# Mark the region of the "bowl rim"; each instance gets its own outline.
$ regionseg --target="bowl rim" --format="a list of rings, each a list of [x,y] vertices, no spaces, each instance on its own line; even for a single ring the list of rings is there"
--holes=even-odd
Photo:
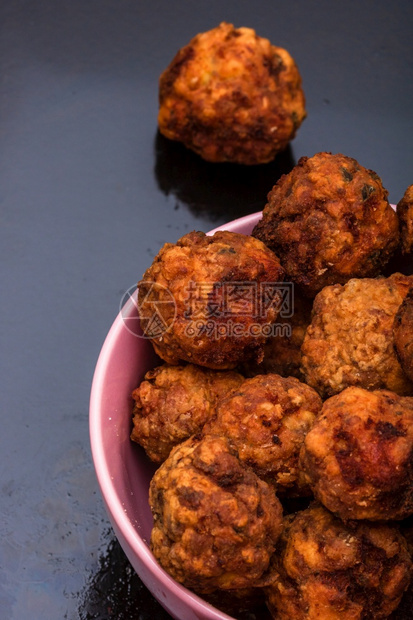
[[[262,211],[258,211],[253,213],[252,213],[230,221],[219,226],[206,233],[208,235],[213,235],[216,231],[228,230],[228,226],[232,227],[242,227],[246,226],[251,227],[256,224],[262,215]]]
[[[202,618],[206,620],[233,620],[233,617],[218,609],[173,579],[159,564],[146,543],[131,523],[129,516],[125,511],[116,489],[116,485],[110,472],[104,448],[101,407],[103,390],[114,345],[124,327],[124,317],[136,311],[136,306],[130,298],[115,318],[105,338],[96,363],[92,381],[89,406],[89,433],[92,458],[96,476],[108,515],[120,544],[127,556],[128,554],[116,530],[120,531],[131,552],[136,555],[144,566],[157,580],[162,587],[179,598],[191,601],[191,607],[194,612],[203,614]],[[212,235],[218,231],[242,228],[251,228],[257,223],[263,212],[256,212],[251,214],[232,220],[213,229],[205,234]],[[150,585],[134,567],[135,571],[161,605],[170,611],[151,589]]]

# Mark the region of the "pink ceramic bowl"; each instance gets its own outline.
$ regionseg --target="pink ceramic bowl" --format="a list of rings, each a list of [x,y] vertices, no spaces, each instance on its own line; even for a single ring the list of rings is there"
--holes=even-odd
[[[103,345],[94,374],[90,404],[90,436],[93,460],[98,480],[108,513],[116,535],[129,560],[141,579],[164,608],[177,620],[227,620],[231,617],[218,610],[173,580],[159,565],[149,549],[149,543],[152,525],[152,517],[148,502],[149,483],[155,469],[141,448],[130,441],[132,403],[131,392],[141,381],[146,371],[154,367],[159,360],[154,353],[150,341],[137,337],[125,326],[125,320],[138,321],[137,309],[130,299],[114,322]],[[261,216],[260,212],[233,221],[214,230],[227,230],[249,234]]]

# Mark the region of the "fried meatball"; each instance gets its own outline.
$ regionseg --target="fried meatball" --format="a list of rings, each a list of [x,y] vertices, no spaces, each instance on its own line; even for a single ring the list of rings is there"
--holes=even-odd
[[[196,36],[185,47],[180,50],[160,78],[158,125],[161,133],[168,138],[179,141],[209,162],[232,162],[249,165],[269,162],[293,139],[306,114],[300,74],[292,57],[286,50],[272,45],[267,39],[259,37],[251,28],[237,28],[227,23],[221,23],[218,27]]]
[[[240,460],[254,470],[258,476],[276,488],[277,493],[308,494],[310,489],[300,480],[298,465],[298,456],[305,437],[321,408],[321,399],[313,389],[293,377],[284,378],[275,374],[265,374],[245,380],[232,395],[218,402],[216,414],[206,426],[204,431],[228,437],[235,445],[238,451]]]
[[[251,233],[279,255],[286,274],[286,278],[299,285],[307,296],[312,297],[324,287],[328,285],[347,282],[350,278],[373,277],[378,276],[398,246],[399,241],[398,218],[387,199],[388,193],[383,187],[381,180],[376,173],[363,167],[354,159],[341,154],[321,152],[310,158],[302,157],[290,173],[281,177],[269,194],[262,218]]]
[[[301,347],[305,336],[306,330],[311,321],[312,301],[299,294],[294,289],[293,302],[293,313],[291,317],[285,318],[279,315],[276,322],[278,330],[273,336],[269,337],[264,346],[264,357],[261,363],[247,363],[242,366],[242,371],[248,378],[258,374],[273,373],[278,374],[284,377],[293,376],[302,380],[301,363]]]
[[[200,431],[215,411],[215,407],[218,401],[232,392],[243,382],[244,378],[240,374],[233,371],[215,371],[199,367],[191,364],[175,366],[165,364],[147,372],[144,379],[131,395],[134,401],[132,440],[143,446],[147,454],[152,461],[160,463],[167,458],[172,448]]]
[[[225,437],[207,436],[202,439],[195,435],[172,450],[171,454],[155,473],[150,485],[150,503],[154,518],[154,525],[151,537],[151,547],[155,556],[164,569],[179,582],[199,593],[210,593],[218,588],[226,590],[255,587],[266,583],[266,572],[282,527],[282,509],[274,491],[251,470],[242,465],[237,456],[237,452]]]
[[[393,327],[394,346],[399,361],[403,370],[413,383],[413,288],[411,288],[398,309],[395,316]]]
[[[212,237],[200,232],[192,232],[183,237],[175,244],[166,243],[139,284],[138,302],[141,319],[158,355],[166,362],[173,364],[185,361],[216,369],[230,369],[249,359],[260,361],[263,356],[264,342],[271,332],[271,325],[276,319],[280,301],[277,284],[284,276],[278,259],[263,243],[249,236],[229,231],[218,231]],[[165,327],[160,334],[150,332],[156,310],[161,313]],[[173,297],[174,304],[166,303]]]
[[[306,332],[302,348],[302,371],[306,382],[317,390],[324,398],[340,392],[348,386],[355,385],[369,389],[387,388],[401,395],[412,395],[412,384],[403,371],[395,353],[393,343],[393,325],[395,314],[413,282],[413,276],[405,276],[401,274],[392,274],[389,278],[368,279],[352,279],[347,284],[326,287],[316,297],[313,304],[312,321]]]
[[[305,439],[300,456],[300,465],[317,499],[327,508],[343,519],[401,520],[413,514],[413,398],[400,396],[387,390],[370,391],[356,387],[349,387],[339,394],[326,400],[319,415]]]
[[[408,254],[412,252],[413,246],[413,185],[410,185],[406,190],[402,198],[397,205],[396,210],[400,225],[401,249],[402,254]]]
[[[375,620],[388,617],[398,605],[411,577],[412,565],[405,540],[397,528],[384,524],[351,521],[344,523],[321,506],[314,504],[306,510],[287,517],[274,559],[274,570],[276,577],[273,584],[266,589],[268,606],[277,620]]]

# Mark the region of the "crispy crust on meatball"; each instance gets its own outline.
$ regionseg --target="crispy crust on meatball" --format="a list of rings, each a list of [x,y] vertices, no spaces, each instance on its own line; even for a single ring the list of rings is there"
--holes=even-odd
[[[396,211],[398,216],[400,225],[401,249],[402,254],[408,254],[412,252],[413,246],[413,185],[410,185],[406,190],[402,198],[397,205]]]
[[[350,278],[373,277],[378,276],[398,246],[399,240],[398,217],[387,201],[388,192],[383,188],[381,180],[376,173],[363,167],[354,159],[341,154],[321,152],[310,158],[302,157],[290,173],[281,177],[269,194],[262,218],[255,227],[252,234],[261,240],[279,255],[286,273],[286,278],[298,284],[307,296],[312,297],[324,287],[328,285],[347,282]]]
[[[314,301],[311,323],[307,330],[302,347],[302,370],[306,382],[313,387],[324,397],[338,393],[350,385],[356,385],[369,389],[387,388],[401,395],[412,395],[412,384],[403,371],[395,353],[393,343],[393,325],[395,314],[413,282],[413,277],[400,274],[392,274],[389,278],[367,279],[353,279],[343,286],[337,285],[326,287],[317,295]]]
[[[283,620],[375,620],[388,617],[398,605],[411,577],[412,566],[406,543],[397,528],[386,525],[352,521],[344,523],[319,505],[315,504],[306,510],[286,518],[284,530],[278,545],[278,550],[274,557],[274,569],[276,576],[274,583],[266,589],[268,606],[276,619]]]
[[[150,503],[154,518],[154,525],[151,537],[151,547],[154,555],[167,572],[179,582],[199,593],[210,593],[218,588],[226,590],[254,587],[266,584],[266,572],[282,527],[282,509],[274,491],[251,470],[241,464],[234,449],[225,437],[207,436],[202,439],[195,436],[173,449],[169,457],[155,473],[150,485]]]
[[[172,448],[200,431],[214,413],[217,402],[238,388],[244,379],[240,374],[233,371],[214,371],[190,364],[175,366],[165,364],[147,372],[144,379],[131,395],[134,401],[132,440],[143,446],[147,454],[152,461],[160,463],[167,458]]]
[[[174,364],[184,361],[215,369],[235,368],[242,361],[250,359],[261,360],[263,356],[263,346],[268,335],[260,326],[271,326],[278,314],[279,298],[273,285],[283,279],[283,272],[278,259],[263,243],[249,236],[229,231],[218,231],[212,237],[200,232],[192,232],[183,237],[175,244],[165,244],[139,284],[138,301],[141,321],[148,324],[153,318],[155,307],[161,307],[166,329],[159,335],[153,334],[152,342],[156,352],[164,361]],[[165,290],[175,304],[165,303],[160,306]],[[275,297],[271,303],[272,290]]]
[[[179,141],[209,162],[232,162],[250,165],[268,162],[292,140],[306,115],[304,95],[301,84],[301,77],[292,56],[284,49],[274,46],[266,39],[259,37],[251,28],[237,28],[225,22],[207,32],[199,34],[180,50],[160,78],[159,91],[159,111],[158,120],[160,132],[168,138]]]
[[[248,363],[241,366],[242,371],[245,376],[250,377],[260,374],[271,373],[278,374],[284,377],[292,376],[302,380],[303,378],[301,370],[301,347],[305,336],[306,330],[311,321],[312,301],[302,296],[294,288],[294,298],[293,302],[294,306],[292,317],[284,318],[279,315],[276,322],[279,327],[279,332],[269,338],[266,342],[264,348],[264,357],[261,363]]]
[[[399,361],[403,370],[413,383],[413,288],[411,288],[401,304],[395,316],[393,327],[394,346]]]
[[[325,401],[320,415],[307,435],[300,456],[300,464],[316,498],[327,508],[343,519],[400,520],[413,514],[413,398],[400,396],[387,390],[370,391],[355,387],[351,387]]]
[[[205,431],[230,438],[237,448],[240,460],[254,470],[259,477],[275,487],[278,493],[291,493],[295,495],[311,495],[307,486],[303,483],[299,474],[298,456],[305,437],[321,408],[321,399],[313,389],[293,377],[284,378],[275,374],[267,374],[253,377],[244,381],[232,395],[220,401],[217,407],[216,416],[205,426]]]

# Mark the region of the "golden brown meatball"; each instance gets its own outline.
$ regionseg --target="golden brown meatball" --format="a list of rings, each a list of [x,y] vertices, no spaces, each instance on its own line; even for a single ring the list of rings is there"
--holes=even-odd
[[[148,456],[155,462],[160,463],[166,459],[173,447],[202,430],[205,423],[213,414],[218,401],[232,392],[243,382],[244,378],[234,371],[214,371],[190,364],[177,366],[165,364],[147,372],[144,379],[132,394],[134,400],[132,440],[143,446]]]
[[[413,246],[413,185],[410,185],[406,190],[402,198],[397,205],[396,209],[400,225],[401,247],[402,254],[408,254],[412,252]]]
[[[312,301],[302,296],[294,288],[293,299],[293,313],[291,317],[285,318],[278,316],[276,323],[279,328],[275,335],[269,338],[264,346],[264,357],[261,363],[249,363],[245,364],[241,367],[244,374],[249,377],[259,374],[270,373],[278,374],[284,377],[293,376],[301,380],[302,379],[301,364],[301,347],[305,336],[306,330],[311,321]]]
[[[265,575],[282,526],[282,511],[281,506],[273,490],[250,470],[240,463],[236,451],[225,438],[207,436],[202,439],[194,436],[175,448],[156,472],[150,484],[150,503],[154,518],[154,526],[151,537],[151,548],[156,558],[167,572],[179,582],[199,593],[210,593],[218,588],[228,590],[258,586],[266,583]]]
[[[355,387],[351,387],[325,401],[321,412],[305,439],[300,458],[300,464],[316,498],[327,508],[344,519],[401,520],[413,514],[413,398],[400,396],[387,390],[370,391]]]
[[[340,392],[348,386],[355,385],[369,389],[387,388],[401,395],[413,394],[412,385],[403,371],[395,353],[393,343],[393,325],[395,314],[413,282],[413,277],[400,274],[392,274],[389,278],[367,279],[353,279],[343,286],[337,285],[326,287],[316,297],[313,304],[312,321],[307,330],[302,347],[302,371],[306,382],[317,390],[324,398]]]
[[[179,141],[209,162],[232,162],[251,165],[268,162],[292,140],[306,115],[304,95],[301,84],[301,77],[293,59],[286,50],[272,45],[268,40],[257,36],[254,30],[247,28],[237,28],[227,23],[221,23],[218,27],[194,37],[189,44],[180,50],[160,78],[159,102],[160,106],[158,120],[160,132],[168,138]]]
[[[228,437],[238,450],[240,460],[254,470],[258,476],[276,488],[278,493],[291,493],[297,495],[312,494],[299,477],[298,456],[305,437],[321,408],[321,399],[313,389],[293,377],[284,378],[274,374],[265,374],[245,380],[232,395],[218,402],[216,416],[205,426],[205,431]]]
[[[274,557],[275,582],[267,588],[267,599],[270,610],[278,620],[376,620],[387,617],[398,605],[411,577],[412,566],[406,543],[397,528],[384,524],[375,524],[351,521],[345,524],[321,506],[315,504],[306,510],[286,518],[284,530]]]
[[[302,157],[290,173],[281,177],[269,194],[262,218],[251,233],[279,255],[288,279],[299,285],[307,296],[312,297],[325,286],[338,283],[344,283],[351,278],[372,277],[379,275],[397,247],[399,242],[398,217],[387,201],[388,192],[383,188],[381,180],[376,173],[363,167],[354,159],[341,154],[321,152],[310,158]]]
[[[211,368],[220,369],[233,368],[247,359],[262,360],[264,343],[278,314],[279,296],[277,284],[284,275],[278,259],[263,243],[247,235],[226,231],[220,231],[209,237],[201,232],[193,232],[184,236],[175,244],[165,244],[139,284],[138,300],[141,319],[147,336],[151,336],[156,353],[166,362],[176,364],[183,360]],[[150,331],[156,312],[161,312],[165,328],[159,333]],[[175,304],[169,303],[172,297]]]
[[[395,316],[393,327],[393,333],[395,350],[399,361],[404,372],[413,382],[413,288],[411,288],[399,307]]]

